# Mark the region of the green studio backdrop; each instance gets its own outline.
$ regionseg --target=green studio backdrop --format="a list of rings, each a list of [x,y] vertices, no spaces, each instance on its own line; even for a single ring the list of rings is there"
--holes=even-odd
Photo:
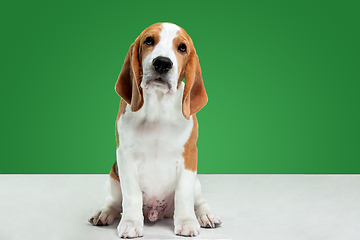
[[[0,173],[108,173],[115,158],[115,139],[114,126],[120,98],[114,91],[114,86],[129,47],[142,30],[153,23],[166,21],[175,23],[183,27],[193,39],[201,64],[209,102],[198,114],[200,126],[198,173],[360,173],[360,135],[359,16],[359,1],[252,1],[170,1],[163,3],[144,1],[2,1],[0,9],[1,27],[1,140]]]

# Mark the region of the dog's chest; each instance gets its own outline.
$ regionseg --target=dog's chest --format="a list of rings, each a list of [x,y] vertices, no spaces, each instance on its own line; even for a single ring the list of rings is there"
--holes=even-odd
[[[184,146],[190,135],[192,127],[188,122],[181,122],[177,124],[163,122],[153,122],[152,123],[144,122],[133,128],[133,141],[135,162],[137,166],[141,186],[142,190],[152,196],[155,195],[164,194],[169,191],[174,190],[176,182],[177,169],[183,162],[183,156]]]
[[[177,101],[173,101],[175,105],[167,104],[169,106],[162,106],[162,102],[157,102],[153,99],[145,98],[145,103],[143,107],[140,111],[134,113],[127,108],[125,113],[118,121],[120,146],[131,150],[136,165],[139,178],[140,187],[143,192],[144,204],[155,207],[155,205],[166,205],[171,196],[175,190],[177,172],[183,163],[183,156],[184,146],[190,136],[193,125],[193,121],[191,117],[189,121],[184,118],[181,111],[181,98]]]

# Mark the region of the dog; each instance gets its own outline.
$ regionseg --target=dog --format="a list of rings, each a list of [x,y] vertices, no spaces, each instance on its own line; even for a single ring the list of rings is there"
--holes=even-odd
[[[208,99],[203,82],[199,61],[192,40],[183,28],[171,23],[156,23],[145,29],[130,47],[115,86],[116,91],[121,99],[115,126],[117,148],[116,153],[117,158],[112,168],[108,179],[109,191],[104,207],[90,217],[89,222],[94,225],[109,225],[116,219],[121,217],[117,230],[120,238],[134,238],[143,236],[144,217],[152,222],[165,217],[174,217],[174,234],[182,236],[195,236],[199,234],[200,227],[215,228],[222,223],[219,217],[212,212],[201,192],[201,186],[197,176],[197,154],[198,122],[195,114],[207,103]]]

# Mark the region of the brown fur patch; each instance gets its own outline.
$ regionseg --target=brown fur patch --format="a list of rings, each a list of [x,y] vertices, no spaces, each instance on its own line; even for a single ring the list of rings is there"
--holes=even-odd
[[[118,149],[120,144],[119,140],[119,136],[117,127],[117,123],[121,115],[125,113],[125,109],[127,105],[127,104],[122,98],[120,101],[119,109],[115,125],[115,129],[116,145]],[[111,177],[118,181],[119,181],[119,179],[117,163],[116,160],[112,167],[110,174]]]
[[[190,119],[190,116],[198,112],[207,103],[208,99],[203,82],[199,60],[194,47],[192,45],[192,48],[185,72],[185,86],[183,96],[183,114],[186,119]]]
[[[196,144],[198,137],[198,122],[195,114],[193,115],[193,126],[192,131],[188,140],[185,144],[184,147],[183,158],[184,156],[184,163],[185,169],[195,172],[197,169],[198,150]]]
[[[178,32],[178,36],[174,38],[173,43],[173,50],[176,56],[176,57],[178,64],[178,72],[180,73],[178,81],[178,87],[180,83],[185,77],[185,73],[187,64],[192,48],[193,43],[191,39],[187,33],[181,28],[179,29],[182,29]],[[178,48],[181,44],[185,44],[186,46],[187,51],[185,52],[179,52]]]
[[[117,161],[116,163],[116,160],[112,167],[110,174],[110,177],[118,181],[120,181],[118,171]]]
[[[141,33],[139,37],[140,39],[140,48],[139,46],[140,51],[139,56],[139,60],[141,60],[141,65],[146,57],[150,54],[158,43],[159,43],[160,39],[161,23],[157,23],[157,24],[152,25],[146,29]],[[150,37],[154,39],[154,44],[153,46],[149,46],[144,43],[145,41],[148,37]]]
[[[118,132],[117,123],[121,115],[125,113],[125,109],[127,104],[122,98],[119,105],[119,109],[115,125],[115,129],[116,145],[118,149],[120,143],[119,142],[119,136]]]

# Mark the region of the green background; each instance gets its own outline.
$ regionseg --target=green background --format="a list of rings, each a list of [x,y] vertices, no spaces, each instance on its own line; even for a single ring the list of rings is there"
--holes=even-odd
[[[115,141],[114,126],[120,98],[114,91],[114,86],[129,47],[142,30],[153,23],[166,21],[173,22],[183,27],[193,39],[199,56],[209,100],[208,104],[198,114],[200,126],[198,173],[360,173],[360,120],[359,1],[195,1],[41,1],[2,1],[0,6],[1,30],[1,132],[0,173],[108,173],[115,158]]]

